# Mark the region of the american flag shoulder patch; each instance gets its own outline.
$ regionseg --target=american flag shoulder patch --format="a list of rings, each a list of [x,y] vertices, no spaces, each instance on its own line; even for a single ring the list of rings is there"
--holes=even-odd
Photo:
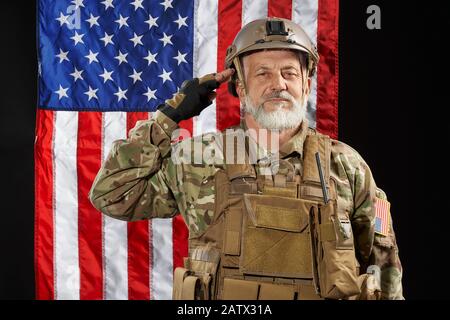
[[[385,236],[387,236],[389,231],[390,219],[390,202],[386,200],[376,197],[375,204],[375,233]]]

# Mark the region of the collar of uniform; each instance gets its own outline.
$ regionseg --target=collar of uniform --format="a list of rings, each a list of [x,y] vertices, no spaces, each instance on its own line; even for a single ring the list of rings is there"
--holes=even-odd
[[[244,134],[249,137],[250,141],[256,146],[256,148],[254,156],[256,156],[256,160],[258,161],[262,159],[268,159],[273,157],[273,154],[271,153],[263,147],[259,145],[255,139],[250,135],[247,135],[248,126],[247,126],[245,121],[244,118],[241,118],[240,123],[240,129],[243,130]]]
[[[303,145],[308,132],[308,121],[305,117],[294,136],[285,143],[280,149],[280,158],[284,158],[290,155],[294,152],[297,152],[300,156],[303,152]],[[244,131],[248,130],[245,120],[242,117],[240,121],[240,126]]]
[[[289,139],[285,144],[280,147],[280,158],[284,158],[290,155],[294,152],[297,152],[300,156],[303,152],[303,146],[306,136],[308,132],[308,122],[306,118],[302,121],[302,122],[300,126],[294,136]]]

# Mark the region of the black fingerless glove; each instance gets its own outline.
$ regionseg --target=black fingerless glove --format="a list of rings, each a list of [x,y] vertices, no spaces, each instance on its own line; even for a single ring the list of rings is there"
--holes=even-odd
[[[215,74],[209,74],[200,78],[195,78],[191,80],[183,82],[181,88],[174,97],[165,101],[166,102],[157,108],[175,122],[188,119],[194,116],[199,115],[201,111],[211,104],[210,95],[216,89],[220,86],[219,82],[215,80]]]

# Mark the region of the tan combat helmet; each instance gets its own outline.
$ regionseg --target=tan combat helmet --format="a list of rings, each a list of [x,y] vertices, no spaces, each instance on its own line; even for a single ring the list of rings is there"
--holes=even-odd
[[[242,55],[251,51],[266,49],[289,49],[299,51],[305,53],[307,58],[308,75],[311,76],[314,74],[319,58],[316,48],[308,36],[300,26],[289,20],[281,18],[267,18],[253,21],[245,25],[236,36],[233,42],[226,50],[225,68],[235,68],[237,76],[243,85],[245,91],[245,84],[240,59]],[[237,93],[235,87],[236,81],[235,75],[228,85],[229,92],[237,97]]]

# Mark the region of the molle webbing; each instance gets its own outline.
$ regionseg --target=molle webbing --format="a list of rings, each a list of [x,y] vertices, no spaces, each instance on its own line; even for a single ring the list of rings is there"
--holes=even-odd
[[[320,156],[322,170],[324,177],[325,187],[327,188],[329,195],[332,199],[335,198],[334,190],[330,190],[330,170],[331,148],[331,142],[330,137],[316,133],[315,134],[307,136],[304,143],[303,152],[303,164],[302,183],[299,188],[300,198],[323,200],[323,192],[321,188],[321,182],[315,154],[318,152]]]
[[[230,182],[230,189],[228,203],[233,204],[227,207],[224,222],[224,237],[217,294],[219,299],[315,299],[319,298],[314,289],[310,241],[308,225],[308,213],[317,202],[299,199],[323,200],[323,196],[315,158],[316,151],[320,154],[327,187],[330,174],[330,139],[325,136],[315,134],[307,136],[305,142],[303,172],[308,179],[303,179],[296,172],[293,164],[284,159],[279,160],[284,172],[271,175],[257,175],[254,167],[250,164],[228,165],[225,171]]]
[[[328,136],[321,135],[315,134],[317,135],[309,135],[305,140],[304,146],[303,167],[303,172],[302,179],[304,183],[321,184],[315,156],[316,151],[317,153],[318,151],[322,160],[322,170],[324,175],[324,179],[328,186],[330,175],[330,165],[331,145],[330,140]]]
[[[205,293],[210,292],[213,299],[320,299],[313,281],[312,258],[309,221],[309,213],[313,207],[317,209],[318,201],[324,201],[315,155],[319,151],[325,183],[330,192],[330,199],[336,199],[334,189],[330,184],[330,157],[331,143],[329,137],[311,131],[305,139],[303,151],[303,171],[299,172],[288,160],[280,159],[280,166],[285,170],[273,175],[257,175],[255,167],[251,163],[237,164],[227,164],[224,170],[220,170],[216,176],[216,198],[214,218],[204,235],[190,240],[191,250],[189,262],[186,266],[198,277],[207,280],[208,285],[203,284]],[[194,247],[207,247],[212,238],[216,244],[215,247],[221,251],[218,273],[214,273],[216,258]],[[193,279],[184,283],[187,288],[173,288],[180,296],[191,295],[191,288],[197,286]],[[324,239],[333,239],[333,229],[327,224],[323,224],[320,233]],[[187,275],[183,274],[184,280],[188,280]],[[210,290],[205,289],[210,286]]]

